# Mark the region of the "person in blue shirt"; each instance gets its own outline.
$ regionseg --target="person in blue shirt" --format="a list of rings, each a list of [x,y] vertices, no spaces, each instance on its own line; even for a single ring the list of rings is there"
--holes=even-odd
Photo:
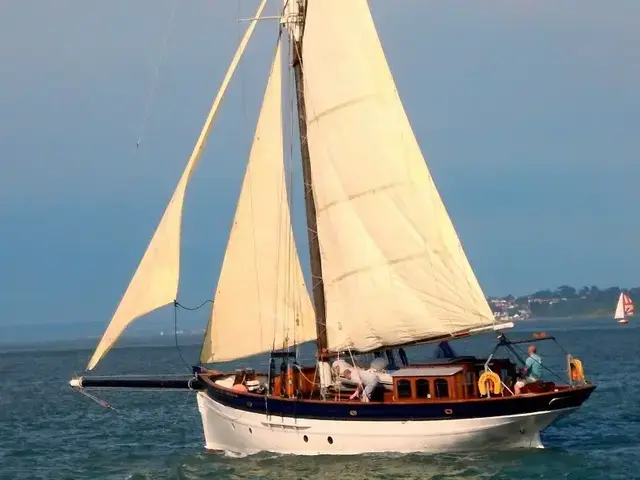
[[[523,377],[515,383],[515,394],[517,395],[521,394],[521,389],[528,384],[538,382],[542,375],[542,358],[536,353],[538,349],[533,345],[528,346],[528,357],[525,362],[525,366],[523,369]]]

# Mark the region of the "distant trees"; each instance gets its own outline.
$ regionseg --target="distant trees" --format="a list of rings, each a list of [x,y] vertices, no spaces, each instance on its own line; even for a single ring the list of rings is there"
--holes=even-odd
[[[577,297],[577,293],[575,288],[570,286],[564,285],[559,287],[556,291],[556,295],[561,298],[563,298],[572,299]]]
[[[561,285],[553,291],[548,289],[538,291],[532,294],[514,298],[512,294],[502,298],[510,304],[518,308],[526,308],[530,310],[532,316],[541,317],[593,316],[598,315],[612,315],[621,292],[626,291],[634,301],[640,302],[640,287],[636,287],[626,290],[619,287],[610,287],[602,290],[596,286],[583,286],[578,290],[570,285]]]
[[[535,292],[532,296],[533,298],[544,299],[548,299],[550,300],[554,298],[554,294],[555,293],[550,290],[543,290]]]

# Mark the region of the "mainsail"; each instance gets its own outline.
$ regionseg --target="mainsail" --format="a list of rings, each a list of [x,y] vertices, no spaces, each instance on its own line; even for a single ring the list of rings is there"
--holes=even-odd
[[[367,4],[366,0],[324,0],[308,2],[302,46],[307,130],[326,299],[328,347],[332,351],[346,350],[369,351],[380,347],[404,344],[493,324],[494,318],[432,179],[399,97]]]
[[[201,356],[201,362],[226,361],[268,351],[280,349],[315,339],[316,330],[313,309],[304,281],[292,231],[285,177],[282,123],[281,85],[281,47],[279,42],[266,90],[226,252],[216,292],[213,309]]]
[[[176,299],[179,283],[182,210],[187,187],[192,174],[198,163],[219,106],[237,66],[256,25],[257,19],[262,13],[267,0],[262,0],[255,15],[244,35],[224,78],[196,144],[178,184],[141,261],[110,323],[102,337],[88,365],[87,370],[93,369],[99,361],[112,347],[128,325],[138,318],[170,303]]]

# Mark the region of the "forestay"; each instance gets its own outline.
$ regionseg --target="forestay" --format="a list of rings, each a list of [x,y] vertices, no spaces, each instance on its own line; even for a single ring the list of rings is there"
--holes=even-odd
[[[360,351],[423,340],[494,323],[493,316],[432,179],[399,97],[373,22],[366,0],[312,0],[308,2],[303,41],[303,61],[309,145],[326,300],[329,350],[337,351],[349,348]]]

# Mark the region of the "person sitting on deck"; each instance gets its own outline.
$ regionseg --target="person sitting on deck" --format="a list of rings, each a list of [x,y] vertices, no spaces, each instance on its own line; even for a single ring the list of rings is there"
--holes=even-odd
[[[379,384],[379,379],[377,374],[371,370],[363,371],[365,370],[355,370],[347,369],[343,372],[343,376],[347,379],[358,383],[356,390],[348,399],[352,400],[359,396],[362,402],[369,402],[371,399],[371,395]]]
[[[528,357],[525,363],[525,367],[522,369],[523,377],[515,383],[515,394],[517,395],[521,394],[521,390],[525,385],[538,382],[542,374],[542,361],[541,357],[537,353],[536,345],[530,345],[528,348]]]

